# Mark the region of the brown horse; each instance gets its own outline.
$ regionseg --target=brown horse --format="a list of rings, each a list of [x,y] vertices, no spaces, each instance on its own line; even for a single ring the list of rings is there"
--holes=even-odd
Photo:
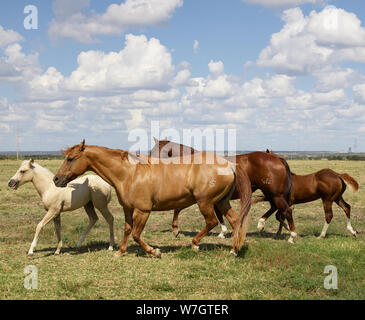
[[[263,152],[255,152],[251,153],[238,155],[224,158],[230,161],[236,163],[236,167],[247,173],[250,180],[253,193],[259,188],[263,193],[265,198],[269,200],[272,206],[279,211],[277,218],[284,224],[284,218],[288,220],[291,233],[288,241],[292,243],[297,235],[292,216],[292,211],[288,203],[290,198],[291,184],[291,178],[290,169],[285,159]],[[190,147],[179,144],[166,140],[159,141],[155,139],[156,144],[151,151],[152,156],[164,158],[167,157],[175,157],[183,154],[193,154],[198,151]],[[174,212],[173,227],[176,235],[178,217],[179,211]],[[232,195],[231,199],[239,199],[239,195],[236,189]],[[222,217],[221,213],[216,209],[217,217]]]
[[[128,239],[131,232],[134,239],[146,252],[158,257],[162,256],[160,250],[152,248],[141,239],[140,235],[144,228],[151,211],[163,211],[187,207],[197,203],[207,225],[192,239],[192,248],[198,250],[198,242],[218,223],[214,213],[214,205],[224,214],[234,227],[234,241],[231,253],[235,255],[242,245],[246,234],[251,195],[250,184],[247,176],[239,169],[235,171],[229,162],[214,155],[206,153],[195,154],[189,160],[184,157],[173,159],[168,164],[149,157],[139,157],[125,151],[97,146],[87,146],[83,140],[80,145],[76,145],[64,151],[65,159],[54,179],[56,186],[63,187],[69,182],[89,170],[93,171],[115,188],[119,202],[124,209],[125,219],[124,239],[116,255],[119,256],[126,252]],[[242,208],[238,219],[229,204],[229,200],[236,185],[241,198]]]
[[[348,184],[351,190],[355,192],[359,189],[359,185],[355,179],[346,173],[341,174],[329,169],[323,169],[314,173],[306,175],[297,175],[291,172],[292,178],[292,189],[290,201],[290,206],[297,204],[310,202],[318,199],[322,199],[325,215],[325,224],[319,237],[324,238],[333,216],[332,207],[333,202],[343,209],[347,217],[347,229],[354,237],[358,233],[352,227],[350,217],[351,206],[347,203],[345,201],[342,196],[346,189],[346,184]],[[259,231],[263,231],[266,220],[277,210],[272,206],[269,211],[259,220],[257,227]],[[280,236],[283,226],[286,228],[285,224],[280,223],[278,234]],[[253,202],[267,201],[266,198],[260,198]],[[275,154],[267,149],[267,153],[274,155]]]

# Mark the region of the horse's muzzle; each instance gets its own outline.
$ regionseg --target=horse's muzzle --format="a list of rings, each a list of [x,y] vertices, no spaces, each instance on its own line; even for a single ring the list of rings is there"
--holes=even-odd
[[[55,176],[53,180],[53,181],[56,186],[56,187],[60,187],[62,188],[66,187],[68,182],[66,177],[61,177]]]
[[[19,181],[16,181],[12,179],[12,181],[11,179],[8,183],[8,186],[14,190],[18,190],[17,189],[19,186]]]

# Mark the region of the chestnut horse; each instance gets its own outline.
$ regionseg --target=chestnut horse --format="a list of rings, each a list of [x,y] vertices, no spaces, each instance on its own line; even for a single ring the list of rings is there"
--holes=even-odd
[[[218,224],[214,211],[214,205],[220,210],[234,226],[234,239],[231,253],[235,255],[242,245],[246,235],[251,199],[250,183],[247,176],[239,168],[235,173],[231,163],[213,154],[205,153],[195,154],[191,157],[174,158],[168,164],[149,157],[139,157],[123,150],[87,145],[82,141],[80,145],[76,145],[64,151],[65,159],[54,179],[54,183],[59,187],[65,187],[68,183],[88,170],[92,170],[115,188],[119,202],[124,209],[125,219],[124,239],[116,256],[120,256],[126,252],[129,235],[132,233],[133,238],[145,251],[157,257],[161,257],[161,250],[152,248],[140,238],[151,211],[165,211],[180,208],[185,208],[197,202],[207,225],[192,240],[192,249],[199,250],[198,243],[208,232]],[[237,184],[241,201],[241,210],[238,220],[235,213],[229,204],[229,200]]]
[[[236,167],[239,168],[246,173],[250,180],[253,193],[258,189],[262,191],[266,199],[270,201],[272,207],[278,210],[279,214],[277,216],[278,220],[284,223],[284,219],[288,220],[291,233],[288,241],[293,243],[296,236],[297,236],[292,216],[292,211],[289,205],[291,186],[291,178],[290,169],[285,159],[263,152],[255,152],[247,154],[243,154],[235,156],[223,157],[231,162],[236,163]],[[164,158],[167,157],[174,157],[186,154],[193,154],[199,151],[187,146],[166,140],[159,141],[155,139],[156,144],[151,151],[152,156]],[[177,231],[177,223],[179,211],[175,211],[173,222],[173,228]],[[239,195],[236,189],[232,195],[231,199],[239,199]],[[217,216],[221,220],[223,220],[218,208],[215,208]]]
[[[352,177],[346,173],[341,174],[327,168],[308,175],[299,175],[292,173],[292,191],[289,205],[291,206],[295,204],[306,203],[320,199],[322,200],[325,214],[325,222],[319,238],[324,238],[333,216],[332,207],[333,202],[343,209],[347,218],[347,229],[355,238],[358,232],[352,228],[350,217],[351,206],[343,199],[343,193],[346,191],[346,183],[354,193],[360,188],[358,182]],[[269,211],[259,220],[257,227],[259,231],[263,231],[266,220],[277,210],[272,206]],[[284,224],[280,223],[278,235],[281,235],[282,227],[287,228]],[[263,201],[266,201],[266,198],[259,198],[252,203]],[[266,152],[275,155],[272,151],[267,150]]]

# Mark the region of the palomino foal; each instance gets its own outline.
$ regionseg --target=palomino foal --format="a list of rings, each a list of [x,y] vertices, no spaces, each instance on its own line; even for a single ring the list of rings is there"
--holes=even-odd
[[[34,186],[41,198],[47,213],[37,226],[35,236],[28,253],[29,257],[33,255],[33,252],[38,240],[39,233],[46,224],[53,219],[55,227],[58,243],[55,255],[59,254],[62,246],[60,213],[66,211],[72,211],[84,206],[86,212],[89,218],[89,224],[77,243],[77,247],[80,247],[87,234],[97,221],[98,217],[95,211],[94,206],[98,209],[109,224],[110,236],[110,243],[109,250],[113,250],[114,243],[113,218],[107,206],[111,198],[111,187],[99,177],[95,175],[88,175],[75,180],[65,188],[57,188],[53,182],[54,175],[47,169],[36,163],[32,159],[23,161],[21,165],[13,177],[9,180],[8,185],[12,189],[16,190],[25,183],[32,182]]]

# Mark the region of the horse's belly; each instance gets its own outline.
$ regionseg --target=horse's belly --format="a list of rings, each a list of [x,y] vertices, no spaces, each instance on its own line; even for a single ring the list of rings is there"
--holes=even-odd
[[[163,201],[160,201],[153,204],[152,211],[164,211],[178,209],[182,209],[190,206],[196,203],[196,202],[193,196],[187,196],[189,197],[185,197],[178,199],[171,199]]]

